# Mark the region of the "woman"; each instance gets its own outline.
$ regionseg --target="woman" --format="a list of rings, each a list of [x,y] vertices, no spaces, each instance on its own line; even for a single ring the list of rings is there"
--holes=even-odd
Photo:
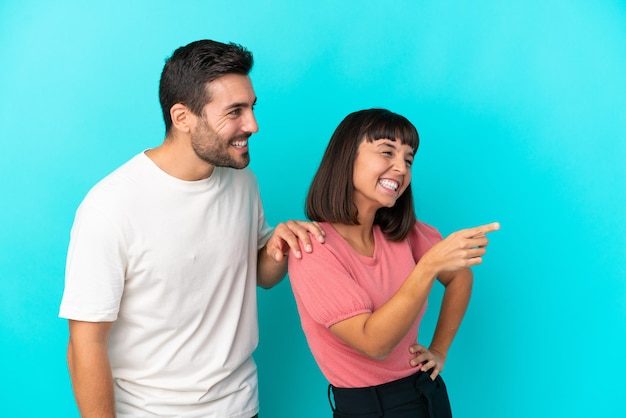
[[[306,217],[320,223],[326,234],[323,246],[313,241],[314,251],[301,259],[289,259],[289,275],[308,344],[322,372],[329,381],[329,398],[334,394],[334,417],[450,417],[451,413],[445,385],[439,374],[443,369],[448,351],[469,302],[473,276],[470,267],[481,263],[488,241],[485,234],[499,228],[498,223],[457,231],[444,240],[435,228],[416,220],[410,184],[412,162],[419,143],[418,131],[405,117],[383,109],[369,109],[349,114],[334,131],[306,199]],[[419,324],[426,308],[427,297],[436,278],[446,287],[438,322],[430,347],[416,345]]]

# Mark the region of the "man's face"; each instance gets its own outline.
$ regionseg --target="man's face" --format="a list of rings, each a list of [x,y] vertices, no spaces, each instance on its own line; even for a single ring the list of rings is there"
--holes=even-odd
[[[248,139],[252,134],[257,132],[258,128],[253,111],[256,98],[249,76],[234,74],[227,74],[209,83],[209,89],[211,100],[204,108],[196,126],[191,133],[191,141],[193,149],[199,158],[213,166],[228,167],[239,169],[245,168],[249,164]]]

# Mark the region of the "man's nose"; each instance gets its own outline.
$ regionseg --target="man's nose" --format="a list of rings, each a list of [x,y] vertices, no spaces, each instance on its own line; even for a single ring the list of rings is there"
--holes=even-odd
[[[259,130],[255,115],[253,111],[252,112],[251,110],[247,116],[245,123],[244,128],[245,131],[251,133],[255,133]]]

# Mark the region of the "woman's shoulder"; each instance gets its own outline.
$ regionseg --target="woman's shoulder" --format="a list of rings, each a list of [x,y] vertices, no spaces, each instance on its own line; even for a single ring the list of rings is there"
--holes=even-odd
[[[346,241],[332,224],[327,222],[317,222],[324,232],[324,242],[320,243],[316,241],[314,245],[314,250],[321,247],[322,251],[333,253],[341,253],[345,251],[349,248],[349,244]]]
[[[422,221],[417,220],[414,227],[412,232],[420,236],[427,238],[434,239],[438,241],[443,238],[438,229],[431,225]]]
[[[415,260],[417,260],[435,244],[443,239],[441,233],[434,227],[424,222],[418,220],[407,237],[407,240],[413,252]]]

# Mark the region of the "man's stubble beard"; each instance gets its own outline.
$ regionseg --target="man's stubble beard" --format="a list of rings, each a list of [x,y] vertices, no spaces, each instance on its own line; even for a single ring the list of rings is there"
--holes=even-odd
[[[198,157],[207,163],[217,167],[227,167],[237,169],[242,169],[248,166],[250,161],[249,152],[241,154],[241,159],[237,160],[229,154],[229,150],[231,143],[235,141],[248,139],[252,134],[244,134],[233,137],[226,141],[210,127],[206,121],[202,121],[197,130],[191,134],[191,144],[194,151]]]

